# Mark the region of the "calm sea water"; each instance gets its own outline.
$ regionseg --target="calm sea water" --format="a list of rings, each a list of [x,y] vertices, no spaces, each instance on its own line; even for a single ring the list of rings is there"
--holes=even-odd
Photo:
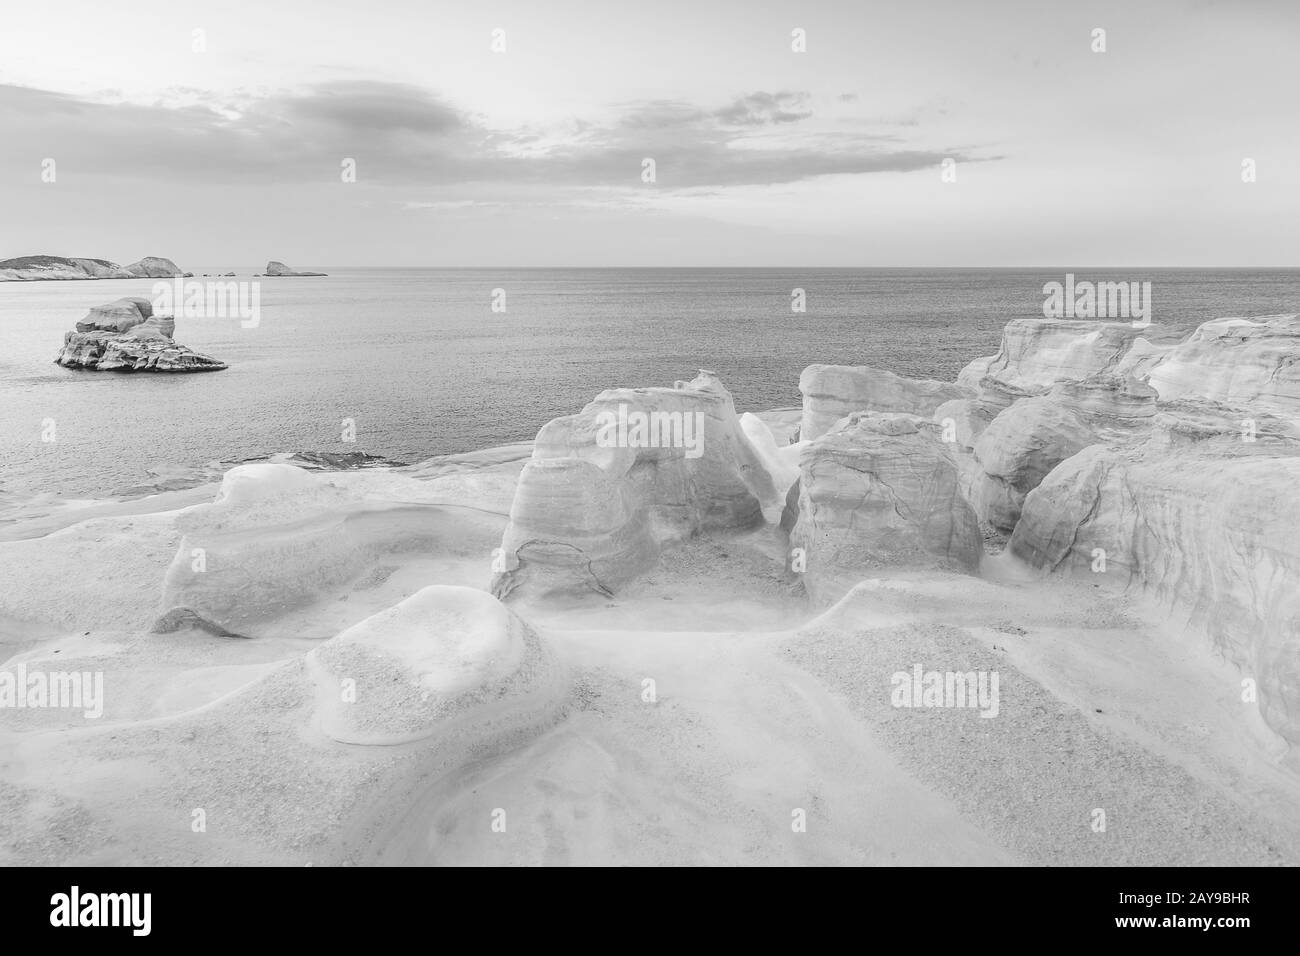
[[[37,493],[77,497],[108,497],[193,466],[287,451],[362,451],[408,461],[531,438],[549,418],[577,411],[603,387],[669,385],[705,367],[719,372],[743,411],[798,404],[798,373],[811,363],[868,364],[911,376],[950,379],[972,358],[994,351],[1006,320],[1041,316],[1044,282],[1063,279],[1066,270],[633,269],[555,270],[331,269],[329,278],[261,279],[261,323],[245,330],[236,319],[179,319],[176,340],[231,364],[227,372],[193,375],[127,375],[66,370],[52,364],[64,334],[93,305],[127,295],[149,296],[153,280],[0,283],[0,493],[9,503]],[[1224,315],[1256,315],[1300,310],[1300,271],[1074,270],[1081,279],[1152,281],[1155,321],[1187,327]],[[791,289],[806,289],[807,313],[791,313]],[[341,420],[355,420],[356,443],[341,442]],[[491,312],[492,290],[506,291],[506,313]],[[54,419],[56,441],[41,441],[45,420]],[[243,268],[237,278],[250,281],[254,268]]]

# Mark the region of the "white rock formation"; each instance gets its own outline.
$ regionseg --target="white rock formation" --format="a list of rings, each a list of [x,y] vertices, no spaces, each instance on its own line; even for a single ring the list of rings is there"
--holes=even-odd
[[[393,745],[442,734],[455,741],[479,743],[538,727],[561,709],[565,686],[562,670],[534,631],[491,595],[471,587],[432,586],[425,588],[396,605],[363,620],[310,651],[306,656],[307,672],[317,681],[317,710],[322,731],[337,741],[354,744]]]
[[[794,445],[778,446],[771,430],[763,420],[753,413],[746,413],[740,416],[740,426],[768,473],[773,483],[777,496],[783,500],[789,489],[798,478],[799,473],[798,462],[799,449]]]
[[[1294,360],[1300,353],[1300,315],[1287,314],[1250,318],[1224,318],[1204,323],[1190,334],[1167,328],[1081,320],[1014,320],[1007,324],[998,354],[972,361],[959,375],[958,382],[976,388],[987,376],[1003,383],[1030,389],[1049,387],[1061,381],[1078,381],[1106,374],[1147,381],[1157,392],[1161,403],[1189,397],[1229,403],[1300,417],[1300,364]]]
[[[1092,575],[1097,580],[1145,589],[1208,635],[1214,646],[1259,684],[1261,710],[1268,723],[1293,744],[1300,743],[1300,532],[1300,433],[1290,421],[1262,416],[1243,429],[1240,410],[1207,402],[1172,403],[1158,418],[1146,442],[1093,445],[1058,465],[1027,498],[1008,547],[1012,554],[1036,568]]]
[[[109,332],[125,332],[153,317],[153,305],[149,299],[142,297],[123,297],[111,302],[91,307],[85,317],[76,323],[75,328],[76,332],[104,331]]]
[[[152,514],[144,516],[95,517],[43,536],[0,543],[0,633],[6,621],[32,621],[82,633],[94,627],[119,627],[146,631],[156,618],[160,575],[178,549],[179,535],[173,530],[173,516]]]
[[[373,564],[374,552],[348,532],[348,518],[361,509],[363,501],[354,493],[333,483],[329,475],[318,475],[284,463],[236,466],[225,474],[216,501],[184,510],[175,521],[184,536],[164,580],[160,614],[184,607],[206,621],[238,634],[248,635],[257,623],[319,599],[324,592],[344,584]]]
[[[985,376],[980,380],[976,397],[952,399],[939,405],[933,413],[933,420],[944,428],[945,440],[952,441],[961,448],[971,450],[979,437],[996,416],[1019,399],[1042,393],[1042,389],[1024,389],[1001,381],[990,376]]]
[[[975,515],[960,492],[958,471],[950,444],[942,441],[939,425],[917,416],[900,414],[854,414],[836,424],[828,433],[804,445],[800,458],[800,479],[783,522],[789,529],[791,546],[803,550],[805,588],[818,603],[838,599],[852,584],[883,569],[936,566],[969,572],[977,571],[982,553],[982,540]]]
[[[503,563],[493,581],[494,594],[503,597],[527,581],[539,589],[609,592],[654,565],[662,547],[704,531],[746,529],[762,522],[762,505],[779,501],[770,473],[739,425],[731,397],[713,373],[702,370],[695,380],[668,388],[614,389],[603,392],[579,414],[553,420],[538,433],[532,457],[522,471],[502,545]]]
[[[903,377],[889,371],[875,368],[828,365],[810,365],[800,375],[799,387],[803,397],[803,414],[799,436],[801,440],[812,440],[826,433],[839,420],[855,412],[902,413],[929,416],[943,403],[956,399],[974,397],[975,388],[931,380],[916,380]]]
[[[1286,415],[1300,420],[1300,318],[1296,315],[1275,315],[1255,319],[1226,318],[1204,323],[1184,341],[1159,352],[1145,363],[1149,383],[1158,391],[1161,402],[1184,398],[1202,398]]]
[[[1057,465],[1095,442],[1130,438],[1150,424],[1156,411],[1155,390],[1135,380],[1123,381],[1101,376],[1084,382],[1063,382],[1054,387],[1048,395],[1021,399],[999,413],[975,441],[973,452],[975,463],[967,496],[978,517],[996,530],[1009,533],[1018,522],[1024,498]]]
[[[1004,330],[999,351],[996,355],[974,360],[959,373],[957,383],[977,389],[985,375],[1017,387],[1031,389],[1049,387],[1061,381],[1079,381],[1105,372],[1134,371],[1120,365],[1138,341],[1163,342],[1174,340],[1178,334],[1158,326],[1137,327],[1131,324],[1084,320],[1015,319],[1009,322]]]
[[[126,297],[90,309],[86,317],[77,322],[75,330],[65,334],[63,347],[54,361],[63,367],[104,371],[188,372],[219,371],[228,367],[224,363],[173,341],[175,321],[171,316],[154,315],[151,301],[140,297]]]

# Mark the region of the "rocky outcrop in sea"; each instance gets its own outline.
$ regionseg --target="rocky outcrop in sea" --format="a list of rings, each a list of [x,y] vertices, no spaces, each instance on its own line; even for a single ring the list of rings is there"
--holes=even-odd
[[[326,276],[326,273],[307,271],[301,271],[295,270],[278,261],[273,261],[268,262],[266,269],[265,275],[269,277],[313,277]]]
[[[77,322],[75,330],[65,334],[63,347],[54,362],[64,367],[102,371],[197,372],[224,370],[228,365],[210,356],[196,352],[174,341],[175,318],[155,315],[150,300],[140,297],[124,297],[113,302],[93,307],[83,319]]]

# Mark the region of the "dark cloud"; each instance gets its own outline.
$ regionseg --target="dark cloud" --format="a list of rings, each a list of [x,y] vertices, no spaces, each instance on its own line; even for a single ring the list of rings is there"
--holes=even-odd
[[[462,114],[417,87],[379,82],[353,81],[315,89],[303,95],[281,97],[259,104],[259,113],[265,107],[267,112],[296,127],[315,126],[327,129],[344,129],[383,134],[407,131],[434,136],[463,129],[469,124]]]
[[[10,143],[21,142],[24,150],[0,150],[0,175],[37,177],[40,157],[58,161],[60,178],[127,178],[186,183],[337,183],[342,159],[356,159],[359,183],[383,186],[439,186],[479,184],[639,188],[643,158],[655,159],[659,189],[787,183],[824,175],[914,170],[936,165],[946,156],[968,160],[962,152],[911,150],[891,136],[851,133],[784,136],[779,144],[749,141],[756,133],[791,129],[812,115],[804,92],[752,92],[714,110],[671,99],[620,105],[613,121],[602,125],[577,120],[560,129],[493,130],[425,90],[404,84],[352,81],[218,103],[209,99],[184,107],[96,102],[42,90],[0,85],[0,122]]]

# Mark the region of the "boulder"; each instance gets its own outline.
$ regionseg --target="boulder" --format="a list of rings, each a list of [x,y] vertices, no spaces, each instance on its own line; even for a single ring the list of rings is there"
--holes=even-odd
[[[152,301],[142,297],[124,297],[108,303],[92,307],[84,318],[76,323],[76,332],[102,331],[113,332],[124,332],[152,317],[153,313]]]
[[[818,603],[837,600],[857,581],[885,570],[937,567],[971,573],[978,569],[984,545],[975,515],[960,491],[958,470],[950,443],[943,442],[939,425],[913,414],[853,414],[801,449],[800,479],[791,492],[783,524],[790,528],[790,544],[805,551],[804,585]]]
[[[713,372],[701,371],[696,379],[667,388],[612,389],[603,392],[578,414],[553,420],[539,431],[531,458],[521,472],[502,546],[503,565],[494,577],[493,592],[502,598],[524,584],[539,592],[591,590],[607,594],[653,566],[663,548],[702,532],[747,529],[763,522],[763,504],[779,505],[779,496],[768,469],[739,424],[730,395]]]
[[[1018,522],[1024,499],[1058,464],[1097,441],[1119,441],[1142,435],[1156,413],[1156,392],[1139,381],[1103,376],[1083,382],[1062,382],[1045,395],[1020,399],[998,414],[974,443],[973,454],[977,465],[971,485],[965,490],[977,516],[991,528],[1009,534]]]

